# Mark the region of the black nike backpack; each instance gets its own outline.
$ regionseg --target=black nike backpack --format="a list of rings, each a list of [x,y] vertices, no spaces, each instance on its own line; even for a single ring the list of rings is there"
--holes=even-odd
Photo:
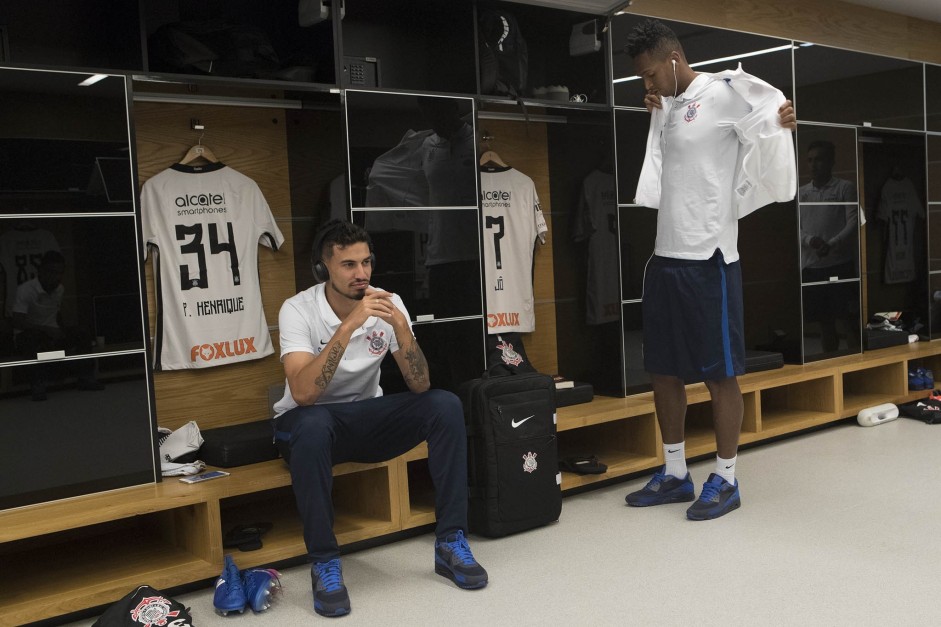
[[[511,14],[501,10],[488,9],[482,11],[478,20],[478,27],[481,93],[508,96],[516,99],[525,95],[527,85],[528,63],[528,46],[520,31],[517,21]]]
[[[458,389],[464,408],[468,441],[469,531],[490,537],[499,537],[544,525],[558,520],[562,509],[561,480],[558,463],[555,404],[554,400],[555,386],[551,376],[534,372],[499,376],[484,376],[465,383]]]

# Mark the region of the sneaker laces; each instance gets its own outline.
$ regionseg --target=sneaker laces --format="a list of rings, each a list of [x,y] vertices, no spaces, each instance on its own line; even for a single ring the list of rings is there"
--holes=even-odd
[[[469,566],[475,565],[476,561],[464,536],[463,531],[459,530],[455,535],[455,540],[449,542],[445,542],[452,553],[461,561],[462,565]]]
[[[342,574],[339,557],[327,562],[314,564],[320,580],[326,592],[330,593],[340,590],[342,586]]]
[[[717,501],[721,486],[721,482],[708,482],[704,484],[702,492],[700,496],[700,500],[705,501]]]

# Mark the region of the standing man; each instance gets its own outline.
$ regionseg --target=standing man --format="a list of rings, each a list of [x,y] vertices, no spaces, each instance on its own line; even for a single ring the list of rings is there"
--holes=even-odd
[[[699,498],[686,512],[691,520],[714,519],[741,506],[735,467],[744,404],[736,377],[744,372],[743,314],[741,273],[737,248],[738,219],[769,202],[792,200],[796,190],[796,169],[790,129],[797,127],[793,109],[781,92],[740,70],[708,74],[693,71],[674,32],[657,20],[645,20],[630,35],[626,49],[646,87],[645,104],[652,115],[646,154],[635,202],[659,210],[655,250],[646,270],[643,297],[644,363],[651,378],[666,463],[642,490],[626,495],[628,505],[645,506],[694,501],[694,486],[685,462],[686,384],[703,381],[711,394],[717,446],[716,470],[706,481]]]
[[[462,588],[482,588],[488,583],[487,573],[475,560],[465,538],[467,515],[466,440],[462,404],[450,391],[431,390],[427,362],[411,330],[410,319],[400,296],[369,286],[375,260],[371,238],[363,228],[345,221],[331,219],[316,235],[312,252],[312,268],[318,284],[285,301],[279,315],[281,355],[286,377],[285,396],[274,406],[276,438],[283,456],[289,465],[297,504],[303,524],[306,547],[313,564],[311,573],[315,612],[325,616],[340,616],[350,613],[349,595],[343,581],[337,541],[333,532],[332,465],[348,461],[376,463],[401,455],[427,439],[429,452],[428,463],[436,493],[435,571]],[[383,397],[379,383],[381,361],[391,351],[410,391]]]

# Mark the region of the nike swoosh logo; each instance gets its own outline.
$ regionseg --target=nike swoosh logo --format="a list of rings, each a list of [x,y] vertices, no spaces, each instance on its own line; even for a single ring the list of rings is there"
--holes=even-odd
[[[729,465],[724,468],[728,469],[731,469],[734,465],[733,463],[733,465]]]
[[[705,367],[701,367],[701,371],[704,373],[710,370],[721,364],[721,360]]]
[[[329,342],[327,341],[320,340],[320,344],[323,345],[325,345]]]
[[[681,449],[676,449],[672,450],[668,449],[667,452],[670,453],[674,453],[680,450]]]
[[[528,420],[534,417],[534,415],[532,415],[519,421],[515,420],[515,419],[511,421],[511,424],[512,428],[517,428]]]

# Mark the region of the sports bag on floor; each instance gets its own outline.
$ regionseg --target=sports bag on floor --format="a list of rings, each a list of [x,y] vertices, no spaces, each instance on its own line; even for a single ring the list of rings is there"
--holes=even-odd
[[[193,627],[192,617],[187,607],[158,590],[143,584],[112,604],[91,627]]]
[[[486,376],[464,383],[460,389],[468,435],[469,528],[471,532],[490,537],[498,537],[544,525],[558,520],[562,509],[561,476],[558,470],[554,384],[551,376],[538,373],[522,373],[505,376]]]

